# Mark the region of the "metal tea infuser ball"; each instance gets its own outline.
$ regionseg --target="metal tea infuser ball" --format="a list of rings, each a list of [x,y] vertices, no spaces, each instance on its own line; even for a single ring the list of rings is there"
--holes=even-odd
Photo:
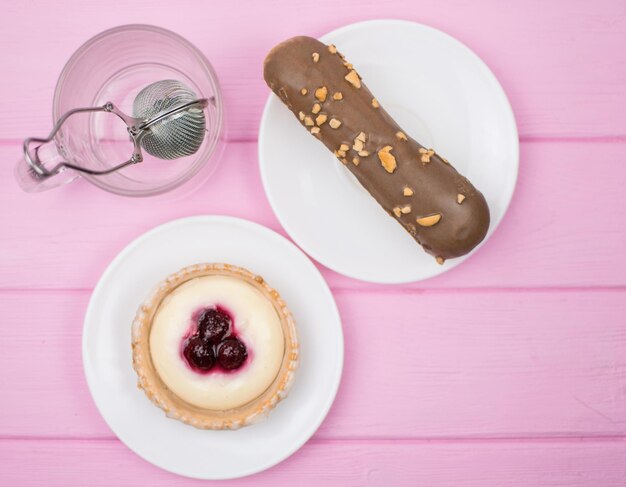
[[[67,168],[91,175],[106,175],[133,164],[143,161],[142,149],[158,159],[170,160],[192,155],[201,147],[206,132],[206,120],[204,110],[209,101],[204,98],[199,99],[193,91],[181,82],[176,80],[161,80],[147,86],[140,91],[133,102],[133,116],[126,115],[110,101],[99,107],[76,108],[65,113],[57,122],[47,138],[29,138],[24,141],[24,157],[30,168],[29,174],[39,181],[55,175]],[[66,161],[60,163],[48,170],[39,159],[38,150],[41,145],[52,141],[67,119],[75,114],[87,112],[109,112],[119,117],[126,125],[129,136],[133,144],[133,152],[129,160],[108,169],[96,170],[82,167]],[[40,144],[31,152],[30,146],[34,143]]]

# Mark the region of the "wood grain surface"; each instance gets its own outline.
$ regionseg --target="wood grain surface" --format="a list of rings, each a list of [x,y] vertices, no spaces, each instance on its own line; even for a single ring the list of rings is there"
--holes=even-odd
[[[524,292],[435,290],[391,292],[334,289],[344,327],[347,357],[340,391],[330,415],[315,437],[327,439],[410,438],[585,436],[617,437],[626,434],[626,326],[626,291],[542,291]],[[0,330],[0,342],[5,345],[0,356],[0,370],[13,370],[0,384],[1,407],[0,436],[91,437],[112,439],[112,433],[100,418],[90,398],[82,372],[80,325],[90,293],[86,291],[0,292],[0,306],[7,311],[5,321],[21,325]],[[44,395],[46,414],[42,416],[39,396]],[[400,339],[407,345],[399,349],[393,339]],[[34,367],[33,356],[44,366]],[[419,318],[408,311],[419,310]]]
[[[47,133],[50,125],[51,101],[56,79],[65,62],[79,45],[100,31],[122,24],[137,23],[155,24],[180,33],[200,48],[216,68],[224,93],[229,122],[229,133],[232,140],[254,140],[267,90],[262,78],[262,59],[273,45],[293,35],[305,34],[316,36],[355,21],[379,18],[399,18],[427,24],[445,31],[460,40],[482,57],[503,84],[512,102],[522,137],[607,137],[625,139],[626,123],[622,109],[626,101],[626,60],[618,54],[626,39],[626,4],[619,0],[598,0],[591,3],[585,0],[502,2],[487,0],[468,2],[464,0],[352,0],[348,1],[322,0],[311,2],[279,0],[261,1],[221,1],[178,0],[175,7],[167,0],[102,1],[98,0],[61,0],[56,2],[8,2],[0,19],[3,42],[3,82],[11,91],[0,102],[0,111],[12,114],[0,120],[0,132],[5,138],[20,139],[26,134]]]
[[[348,23],[375,18],[398,18],[425,23],[453,35],[483,58],[501,82],[513,105],[522,141],[519,182],[508,214],[491,239],[467,262],[441,277],[404,286],[384,286],[357,282],[319,266],[335,295],[343,321],[346,344],[345,374],[334,406],[318,433],[298,453],[272,469],[229,485],[429,486],[614,487],[626,485],[626,93],[626,4],[623,0],[501,2],[494,0],[346,0],[237,2],[141,0],[61,0],[57,2],[5,2],[0,20],[0,51],[2,62],[0,109],[0,455],[0,486],[196,485],[200,482],[175,476],[144,462],[119,442],[100,417],[90,397],[82,371],[81,348],[82,322],[90,293],[110,260],[128,243],[152,227],[179,217],[203,214],[225,214],[250,219],[285,234],[267,202],[259,176],[256,139],[261,110],[269,93],[261,77],[261,60],[272,45],[294,34],[319,35]],[[48,133],[53,89],[64,62],[81,43],[104,29],[127,23],[149,23],[172,29],[196,44],[216,66],[226,102],[229,141],[219,168],[210,181],[191,193],[132,200],[109,195],[83,182],[37,195],[22,194],[12,177],[24,136]]]
[[[7,464],[20,465],[25,471],[13,467],[3,474],[7,485],[23,485],[26,478],[30,485],[87,485],[98,487],[149,485],[153,487],[216,485],[221,486],[239,485],[243,486],[276,485],[282,478],[284,485],[294,485],[294,479],[301,487],[356,487],[365,485],[379,487],[406,485],[435,485],[443,487],[478,487],[493,486],[508,487],[553,486],[586,487],[591,486],[622,487],[626,471],[626,443],[619,441],[530,442],[526,441],[482,442],[472,444],[392,441],[353,442],[349,441],[311,441],[292,457],[271,470],[236,481],[210,482],[185,479],[159,470],[132,454],[116,440],[0,440],[0,454]],[[32,462],[27,466],[22,462],[26,456]]]

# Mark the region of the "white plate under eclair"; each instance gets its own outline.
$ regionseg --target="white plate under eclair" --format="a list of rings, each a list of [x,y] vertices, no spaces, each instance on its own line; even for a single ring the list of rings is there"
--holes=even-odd
[[[388,215],[326,147],[308,133],[274,94],[270,95],[264,110],[259,133],[259,156],[261,176],[270,204],[287,233],[307,253],[326,267],[352,278],[379,283],[405,283],[433,277],[454,268],[484,246],[503,218],[512,197],[517,179],[519,160],[518,132],[511,106],[503,89],[486,64],[472,51],[453,37],[428,26],[402,20],[374,20],[349,25],[322,36],[320,40],[336,47],[356,69],[379,102],[410,136],[447,159],[483,193],[490,208],[491,224],[484,241],[468,255],[450,260],[440,265],[418,245],[410,235]]]

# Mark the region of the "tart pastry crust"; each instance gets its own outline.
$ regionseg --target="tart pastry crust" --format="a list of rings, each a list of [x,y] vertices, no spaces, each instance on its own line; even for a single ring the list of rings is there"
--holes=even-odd
[[[261,276],[256,275],[244,268],[228,264],[206,263],[186,267],[170,275],[158,285],[148,298],[140,305],[132,324],[132,351],[133,367],[138,377],[138,387],[144,391],[147,397],[169,417],[201,429],[237,429],[263,420],[280,401],[286,397],[293,382],[299,359],[299,345],[293,316],[277,291],[270,287]],[[212,410],[199,407],[184,401],[168,388],[155,369],[150,352],[150,332],[154,317],[163,299],[179,286],[192,279],[205,276],[226,276],[238,278],[250,284],[263,294],[273,305],[279,317],[285,342],[283,359],[277,376],[268,388],[257,398],[239,407],[226,410]]]

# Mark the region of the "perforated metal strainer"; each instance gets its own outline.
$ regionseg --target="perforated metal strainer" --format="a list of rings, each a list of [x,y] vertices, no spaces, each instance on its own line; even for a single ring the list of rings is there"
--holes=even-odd
[[[65,169],[70,169],[92,175],[106,175],[133,164],[143,161],[142,148],[151,155],[164,160],[170,160],[192,155],[198,151],[205,137],[206,127],[205,109],[209,100],[197,97],[193,91],[181,82],[176,80],[161,80],[147,86],[138,93],[133,104],[133,116],[126,115],[110,101],[99,107],[77,108],[66,112],[57,122],[47,138],[27,138],[23,146],[25,159],[29,166],[29,176],[40,182],[59,173]],[[38,150],[42,145],[52,141],[67,119],[75,114],[100,111],[109,112],[118,116],[126,125],[129,136],[133,144],[133,153],[127,161],[103,170],[94,170],[65,161],[59,163],[50,169],[46,168],[39,157]],[[32,144],[39,144],[32,150]]]
[[[202,143],[206,127],[206,122],[203,108],[197,99],[195,93],[178,81],[170,80],[164,80],[152,84],[143,89],[136,97],[133,104],[133,114],[135,118],[148,121],[144,124],[146,129],[145,134],[141,139],[141,146],[150,154],[161,159],[174,159],[194,154],[199,148]],[[187,107],[183,110],[177,110],[178,107]]]

